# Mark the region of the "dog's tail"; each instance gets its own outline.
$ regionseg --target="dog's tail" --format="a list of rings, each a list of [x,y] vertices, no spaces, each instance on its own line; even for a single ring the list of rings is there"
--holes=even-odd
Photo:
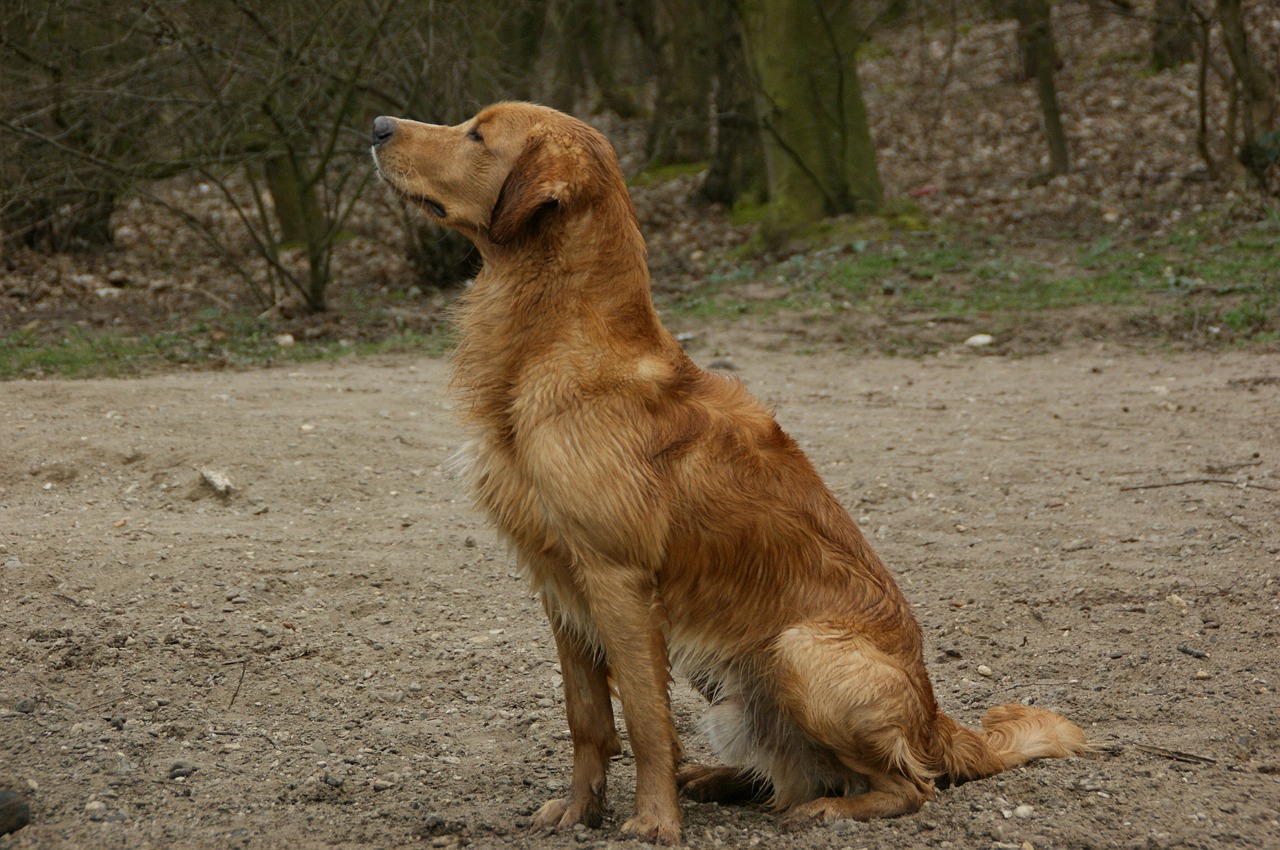
[[[1041,708],[1008,703],[990,709],[982,720],[984,731],[980,733],[961,726],[939,711],[937,728],[939,749],[938,769],[955,783],[992,775],[1039,758],[1056,758],[1084,754],[1089,748],[1083,732],[1066,718]]]

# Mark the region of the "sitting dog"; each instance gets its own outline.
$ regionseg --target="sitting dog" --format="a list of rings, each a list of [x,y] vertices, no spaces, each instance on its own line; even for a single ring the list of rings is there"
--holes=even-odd
[[[535,829],[601,825],[609,760],[621,749],[612,711],[610,679],[617,691],[637,770],[635,808],[622,833],[667,844],[680,840],[679,787],[694,800],[727,802],[765,795],[794,823],[887,817],[914,812],[934,797],[936,777],[956,782],[993,774],[1036,758],[1075,755],[1087,748],[1082,731],[1056,713],[1016,704],[992,708],[977,733],[959,725],[938,708],[922,659],[922,633],[896,583],[797,445],[739,382],[698,369],[662,325],[651,301],[644,243],[614,151],[602,135],[573,117],[532,104],[501,103],[454,127],[383,117],[374,121],[373,154],[379,173],[399,195],[475,242],[484,267],[460,303],[454,382],[473,436],[464,452],[467,477],[479,505],[508,540],[542,600],[557,643],[573,750],[571,789],[536,812]],[[688,677],[710,703],[705,727],[726,767],[684,766],[669,707],[669,671]]]

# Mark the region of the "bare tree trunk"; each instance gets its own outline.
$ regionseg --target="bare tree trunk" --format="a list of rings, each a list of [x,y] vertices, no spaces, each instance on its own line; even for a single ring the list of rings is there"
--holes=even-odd
[[[314,186],[308,186],[289,154],[272,154],[263,161],[263,174],[272,197],[275,215],[280,234],[279,243],[283,245],[306,245],[319,240],[323,232],[325,216],[314,190]]]
[[[765,169],[759,129],[752,100],[752,88],[741,32],[741,23],[731,0],[713,0],[710,32],[714,42],[716,77],[713,123],[715,140],[708,171],[701,189],[702,196],[710,202],[732,205],[740,198],[748,198],[758,202],[766,198]]]
[[[1280,85],[1275,73],[1261,64],[1251,46],[1240,0],[1218,0],[1215,13],[1222,29],[1223,40],[1239,85],[1242,138],[1237,157],[1253,175],[1265,184],[1280,168]]]
[[[658,30],[657,71],[657,91],[646,147],[647,159],[651,165],[695,162],[707,159],[710,152],[709,88],[713,77],[712,59],[714,46],[710,29],[710,17],[714,6],[701,0],[659,0],[656,4]]]
[[[533,96],[534,68],[540,55],[542,39],[547,17],[549,0],[477,0],[470,4],[468,16],[469,33],[465,43],[467,60],[466,89],[469,96],[481,104],[500,99],[529,99]]]
[[[1050,151],[1051,173],[1055,175],[1067,174],[1069,170],[1069,153],[1058,102],[1054,77],[1056,60],[1051,24],[1051,12],[1048,0],[1015,0],[1013,10],[1018,22],[1020,41],[1031,64],[1042,115],[1044,128]]]
[[[1191,61],[1194,57],[1195,30],[1190,0],[1156,0],[1152,25],[1152,65],[1157,71],[1176,67]]]
[[[564,111],[573,111],[590,82],[594,82],[601,104],[622,117],[636,117],[642,111],[632,95],[619,80],[615,68],[616,57],[612,53],[618,33],[611,25],[616,19],[603,6],[605,0],[556,0],[553,6],[552,20],[558,46],[555,68],[555,87],[550,96],[550,104]]]

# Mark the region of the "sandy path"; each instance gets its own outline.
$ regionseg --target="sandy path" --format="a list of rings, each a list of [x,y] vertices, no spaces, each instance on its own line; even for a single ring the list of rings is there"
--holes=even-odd
[[[0,383],[0,779],[28,791],[34,822],[0,841],[0,848],[106,847],[611,846],[630,807],[631,759],[619,758],[610,788],[614,814],[604,829],[571,836],[527,836],[528,814],[567,782],[569,752],[553,649],[539,610],[502,549],[442,467],[460,438],[444,397],[445,362],[393,359],[232,374],[170,375],[136,381]],[[1088,349],[1020,361],[958,354],[920,360],[786,355],[741,348],[724,339],[742,376],[779,414],[898,575],[924,627],[931,671],[943,706],[970,724],[992,703],[1028,698],[1072,716],[1102,748],[1091,758],[1043,764],[947,791],[914,817],[781,835],[768,811],[685,805],[688,845],[790,847],[1280,847],[1280,640],[1280,357],[1248,354],[1152,356]],[[692,756],[703,755],[696,696],[676,688],[677,721]],[[231,478],[231,497],[218,497],[200,476],[206,468]]]

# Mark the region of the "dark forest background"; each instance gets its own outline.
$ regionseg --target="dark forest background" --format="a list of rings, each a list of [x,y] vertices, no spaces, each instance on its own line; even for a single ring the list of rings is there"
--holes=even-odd
[[[1280,186],[1280,7],[1270,0],[355,0],[156,0],[134,3],[4,0],[0,14],[0,321],[9,348],[61,344],[72,334],[227,334],[233,325],[267,335],[296,320],[318,341],[434,328],[447,293],[475,271],[470,247],[398,206],[374,180],[367,153],[368,125],[380,113],[454,124],[493,100],[532,99],[575,113],[605,130],[619,150],[653,253],[656,288],[688,307],[735,302],[735,282],[767,280],[776,302],[853,275],[840,300],[893,296],[900,281],[940,280],[963,294],[989,292],[1048,264],[1055,249],[1080,267],[1132,275],[1138,290],[1158,284],[1176,295],[1247,296],[1220,302],[1214,325],[1270,340],[1276,331],[1275,206]],[[1004,257],[1008,269],[983,274],[970,238],[980,232],[1003,248],[1039,239],[1034,250]],[[1151,269],[1120,248],[1153,237],[1179,250],[1171,268]],[[1243,241],[1252,247],[1208,284],[1195,257]]]

